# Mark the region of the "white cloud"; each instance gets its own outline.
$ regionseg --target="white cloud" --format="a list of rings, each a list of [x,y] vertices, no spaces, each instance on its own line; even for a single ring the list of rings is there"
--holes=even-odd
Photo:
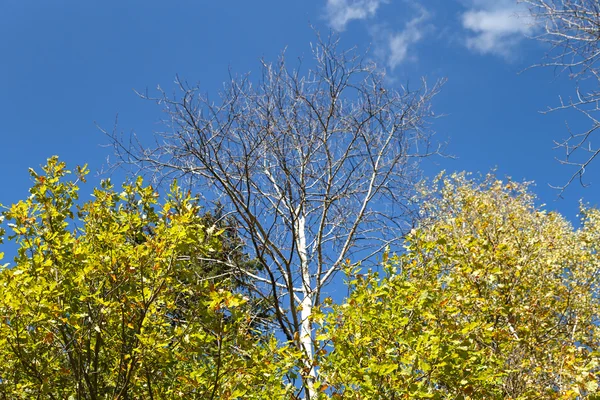
[[[338,31],[343,31],[348,23],[353,20],[367,19],[374,16],[381,4],[385,3],[389,0],[327,0],[326,9],[326,16],[332,28]]]
[[[376,58],[389,69],[393,70],[402,63],[409,59],[415,59],[413,46],[422,39],[431,26],[426,26],[423,22],[429,19],[429,14],[425,8],[411,0],[403,0],[406,6],[405,12],[409,16],[417,14],[414,18],[410,19],[399,29],[393,28],[388,21],[383,23],[373,21],[381,5],[388,3],[392,0],[326,0],[326,17],[330,26],[338,31],[343,31],[352,20],[370,20],[366,24],[373,41]],[[405,21],[405,15],[401,15]]]
[[[373,40],[374,52],[375,56],[380,64],[386,66],[391,71],[408,60],[416,60],[416,54],[415,45],[423,39],[433,28],[427,21],[431,18],[429,14],[423,7],[414,6],[419,14],[411,19],[398,29],[394,29],[388,24],[377,24],[373,25],[369,28],[369,32]]]
[[[503,56],[508,58],[512,56],[516,46],[525,36],[533,32],[533,26],[526,9],[514,1],[502,0],[481,0],[472,2],[472,7],[462,15],[462,26],[471,32],[465,43],[468,48],[483,54],[494,54]]]
[[[389,41],[389,48],[390,52],[387,63],[389,68],[393,70],[406,59],[409,54],[409,46],[414,45],[423,38],[425,28],[422,23],[429,18],[429,14],[422,8],[420,16],[416,17],[409,21],[401,32],[391,35]]]

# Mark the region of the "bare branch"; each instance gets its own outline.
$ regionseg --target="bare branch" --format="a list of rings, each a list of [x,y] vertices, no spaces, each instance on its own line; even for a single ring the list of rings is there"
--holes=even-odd
[[[600,92],[600,72],[598,64],[600,57],[600,3],[596,0],[518,0],[529,6],[532,15],[542,28],[542,33],[535,38],[550,45],[550,50],[546,56],[546,61],[536,66],[552,67],[560,73],[565,73],[576,82],[575,96],[566,100],[560,99],[560,105],[549,109],[551,111],[571,109],[579,112],[587,118],[592,125],[588,130],[578,133],[568,132],[571,134],[564,140],[555,144],[564,150],[564,158],[559,160],[562,164],[575,167],[575,171],[564,185],[557,186],[561,193],[577,178],[584,187],[583,176],[587,168],[600,152],[600,148],[591,145],[591,136],[600,126],[596,116],[599,110]]]

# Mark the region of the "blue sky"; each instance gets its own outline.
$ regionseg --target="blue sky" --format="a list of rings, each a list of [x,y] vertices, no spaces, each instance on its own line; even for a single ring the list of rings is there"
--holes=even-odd
[[[553,160],[563,154],[553,150],[553,141],[566,137],[565,120],[574,128],[586,126],[586,121],[568,113],[541,115],[539,111],[558,103],[558,96],[572,96],[574,84],[551,70],[537,69],[519,72],[541,60],[548,49],[524,36],[537,34],[527,19],[517,16],[523,12],[513,0],[425,0],[418,2],[401,0],[227,1],[182,0],[174,1],[105,1],[101,2],[2,0],[0,4],[0,131],[2,155],[0,159],[0,203],[9,204],[28,195],[28,167],[38,168],[50,155],[57,154],[71,165],[88,163],[93,172],[102,168],[112,149],[100,146],[108,142],[95,125],[111,130],[118,114],[118,130],[146,135],[159,128],[160,108],[135,96],[134,90],[153,92],[158,84],[168,91],[173,88],[175,75],[199,84],[207,93],[215,93],[230,71],[237,73],[258,71],[260,57],[273,61],[286,46],[288,58],[310,57],[310,42],[316,39],[311,25],[326,35],[331,29],[339,33],[342,46],[370,50],[370,57],[386,70],[391,85],[417,82],[423,75],[430,83],[444,76],[449,80],[433,104],[435,113],[442,116],[432,123],[439,141],[449,141],[445,152],[456,157],[426,160],[423,167],[429,177],[442,169],[486,172],[497,166],[498,174],[537,182],[535,191],[550,209],[556,209],[575,221],[578,198],[595,204],[600,190],[599,165],[591,166],[585,177],[593,185],[585,189],[575,184],[568,189],[563,200],[555,201],[558,194],[547,185],[564,183],[573,171]]]

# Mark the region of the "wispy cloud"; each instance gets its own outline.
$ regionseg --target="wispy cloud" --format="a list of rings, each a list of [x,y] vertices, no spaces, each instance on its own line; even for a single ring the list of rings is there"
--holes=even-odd
[[[347,24],[353,20],[359,20],[373,17],[381,4],[385,3],[389,0],[327,0],[326,7],[326,17],[331,27],[338,31],[342,31],[345,29]]]
[[[389,22],[381,22],[390,18],[375,18],[382,5],[387,4],[391,0],[326,0],[325,15],[330,26],[338,31],[343,31],[352,20],[364,20],[373,41],[375,55],[379,62],[391,71],[407,60],[415,59],[414,45],[423,39],[427,30],[431,28],[424,23],[430,18],[427,10],[412,0],[402,0],[406,5],[406,10],[400,17],[406,21],[406,15],[410,18],[407,22],[403,22],[398,28]]]
[[[494,54],[509,58],[513,56],[516,47],[525,35],[533,33],[533,26],[528,16],[527,9],[518,4],[513,0],[473,0],[470,7],[462,16],[462,26],[470,32],[465,43],[468,48],[483,54]]]
[[[416,44],[422,40],[432,28],[428,22],[430,15],[424,8],[414,6],[411,14],[416,15],[398,28],[391,27],[390,24],[375,24],[370,27],[369,31],[373,41],[374,49],[374,53],[379,62],[391,71],[395,69],[404,62],[416,59]]]
[[[387,65],[392,71],[410,56],[409,48],[424,38],[426,28],[423,23],[424,21],[428,19],[429,15],[425,10],[422,10],[421,15],[412,19],[407,23],[402,31],[388,35],[388,47],[389,53],[387,59]]]

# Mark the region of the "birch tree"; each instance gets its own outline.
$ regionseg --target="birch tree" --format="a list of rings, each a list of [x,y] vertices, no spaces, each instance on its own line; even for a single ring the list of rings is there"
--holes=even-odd
[[[143,138],[112,135],[119,159],[162,177],[171,174],[188,176],[200,191],[215,190],[219,200],[238,221],[240,232],[250,252],[261,264],[262,272],[243,271],[253,279],[255,295],[270,301],[274,311],[277,327],[289,342],[293,342],[303,354],[300,385],[306,399],[317,398],[314,312],[323,300],[324,289],[344,264],[364,261],[402,237],[411,220],[409,199],[415,181],[419,178],[418,163],[420,159],[439,152],[439,147],[433,146],[427,123],[431,116],[430,101],[440,88],[441,81],[430,87],[422,80],[414,89],[408,87],[390,88],[375,65],[353,51],[339,51],[337,40],[319,41],[312,48],[313,61],[303,74],[302,62],[295,68],[289,68],[283,55],[274,63],[261,62],[260,78],[255,82],[248,75],[228,81],[215,101],[178,78],[179,96],[175,98],[161,91],[156,101],[163,106],[167,116],[166,131],[156,134],[155,146],[143,146]]]
[[[560,98],[557,106],[550,107],[549,111],[566,110],[574,110],[582,114],[590,123],[589,129],[578,131],[569,130],[569,135],[563,140],[555,142],[557,148],[565,149],[564,158],[559,161],[563,164],[574,167],[575,171],[566,184],[558,188],[563,190],[572,182],[578,180],[583,184],[582,178],[587,168],[600,153],[600,147],[592,144],[592,139],[600,127],[598,116],[600,96],[600,70],[597,65],[600,58],[600,4],[595,0],[518,0],[528,6],[541,27],[542,33],[536,38],[550,45],[550,49],[544,62],[539,65],[551,67],[559,72],[566,73],[576,84],[574,95],[568,98]]]

